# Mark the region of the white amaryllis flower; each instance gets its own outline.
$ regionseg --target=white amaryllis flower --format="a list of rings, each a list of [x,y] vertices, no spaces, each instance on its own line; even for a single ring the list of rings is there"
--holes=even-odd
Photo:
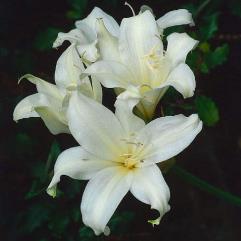
[[[70,41],[71,43],[75,43],[77,47],[79,53],[86,62],[92,62],[96,61],[99,56],[96,45],[98,41],[97,38],[96,27],[96,23],[97,19],[103,19],[105,25],[108,30],[112,35],[117,37],[119,32],[119,27],[118,23],[114,19],[114,18],[104,12],[104,11],[97,7],[95,7],[89,15],[85,19],[75,22],[76,28],[67,33],[59,33],[53,45],[54,48],[59,47],[66,40]]]
[[[152,209],[159,210],[160,216],[155,220],[149,220],[153,224],[159,224],[160,219],[169,209],[168,203],[170,194],[169,189],[156,163],[166,160],[178,154],[189,145],[200,131],[202,127],[202,123],[196,114],[186,117],[182,115],[162,117],[150,122],[146,126],[143,120],[133,114],[132,110],[137,101],[133,99],[126,101],[119,99],[116,102],[116,111],[114,115],[109,109],[85,96],[77,93],[73,93],[67,112],[69,123],[69,128],[73,136],[81,146],[71,148],[61,153],[56,162],[54,169],[54,176],[47,190],[48,194],[56,196],[56,186],[62,175],[66,175],[72,178],[77,179],[90,180],[87,185],[83,194],[81,205],[82,217],[84,224],[92,228],[97,235],[103,232],[108,233],[108,229],[107,224],[119,204],[128,191],[129,191],[140,201],[150,205]]]
[[[102,101],[102,89],[100,83],[94,80],[91,86],[89,78],[80,79],[81,74],[85,69],[77,52],[74,44],[71,44],[64,52],[57,61],[55,73],[55,79],[56,85],[47,82],[39,78],[29,74],[23,76],[20,80],[24,78],[28,79],[32,83],[36,85],[38,93],[28,96],[19,102],[15,108],[13,115],[13,119],[17,121],[24,118],[35,117],[41,117],[52,134],[69,133],[68,123],[66,117],[66,110],[71,92],[76,89],[82,93],[100,102]]]
[[[182,94],[184,98],[190,97],[193,95],[195,87],[195,78],[193,72],[185,62],[188,53],[196,46],[198,42],[190,37],[185,33],[173,33],[167,37],[167,49],[164,50],[162,40],[160,36],[160,29],[181,23],[185,23],[185,17],[181,18],[180,12],[184,12],[187,16],[187,11],[179,10],[168,13],[156,21],[152,13],[148,10],[130,18],[125,18],[121,21],[119,38],[117,38],[110,33],[102,20],[99,20],[97,25],[98,35],[98,43],[101,60],[94,63],[87,68],[84,73],[97,77],[105,87],[112,88],[120,88],[126,91],[120,96],[123,98],[136,97],[141,99],[141,102],[136,106],[146,119],[151,119],[153,113],[157,104],[169,86],[173,86],[178,91]],[[177,20],[171,18],[177,15]]]

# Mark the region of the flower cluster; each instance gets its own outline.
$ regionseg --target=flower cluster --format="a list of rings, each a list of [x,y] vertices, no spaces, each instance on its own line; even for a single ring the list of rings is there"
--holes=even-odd
[[[37,93],[24,98],[16,107],[14,111],[14,120],[32,117],[41,117],[51,134],[70,133],[80,145],[66,150],[60,154],[55,164],[53,178],[47,189],[47,193],[54,197],[56,193],[56,187],[62,175],[66,175],[74,179],[89,180],[82,197],[81,206],[82,217],[84,224],[92,228],[97,235],[103,232],[107,235],[110,231],[107,224],[122,199],[129,191],[141,202],[148,204],[159,212],[159,218],[148,221],[154,225],[159,223],[163,215],[170,209],[169,205],[170,191],[157,164],[173,157],[185,149],[202,129],[202,124],[196,113],[187,117],[181,115],[160,117],[153,120],[156,106],[168,88],[172,86],[186,98],[193,95],[195,88],[195,78],[192,71],[185,62],[187,54],[199,43],[184,33],[173,33],[167,36],[167,49],[163,45],[163,33],[164,29],[172,26],[185,24],[194,25],[191,15],[186,9],[175,10],[168,13],[156,20],[151,10],[146,7],[142,8],[138,15],[123,19],[120,25],[110,16],[96,6],[85,19],[76,22],[76,28],[67,33],[59,33],[52,47],[57,47],[67,40],[70,44],[57,61],[55,73],[55,85],[29,74],[22,76],[37,86]],[[114,113],[102,105],[102,86],[114,89],[117,95]]]

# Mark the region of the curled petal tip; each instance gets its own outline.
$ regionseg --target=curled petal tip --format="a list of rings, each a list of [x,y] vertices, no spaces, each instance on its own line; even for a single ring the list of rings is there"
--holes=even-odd
[[[159,225],[160,223],[160,221],[161,217],[158,218],[154,220],[148,220],[148,224],[149,222],[154,228],[155,225]]]
[[[50,188],[49,188],[46,190],[47,194],[54,198],[56,197],[57,189],[57,188],[58,187],[54,186]]]

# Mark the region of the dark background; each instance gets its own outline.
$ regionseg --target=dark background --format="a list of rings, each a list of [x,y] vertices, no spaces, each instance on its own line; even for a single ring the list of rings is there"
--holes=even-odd
[[[173,169],[164,176],[171,190],[171,211],[165,215],[160,225],[154,228],[147,224],[146,220],[156,213],[143,203],[139,202],[129,195],[122,202],[113,221],[113,234],[108,237],[95,238],[91,231],[82,226],[79,210],[79,204],[84,185],[65,177],[60,187],[62,193],[54,200],[47,196],[44,190],[48,184],[51,174],[43,178],[46,160],[51,160],[50,174],[58,152],[76,144],[71,136],[64,135],[52,136],[39,119],[21,120],[17,125],[12,119],[13,110],[18,101],[35,91],[34,86],[26,81],[17,86],[18,77],[26,73],[30,73],[52,82],[56,61],[68,43],[58,50],[51,49],[52,42],[59,31],[68,31],[73,28],[73,24],[76,19],[84,18],[97,5],[120,22],[121,18],[131,16],[131,10],[124,5],[124,1],[59,1],[3,0],[0,4],[0,108],[0,126],[1,130],[0,159],[0,241],[25,240],[47,241],[52,240],[121,240],[204,241],[241,241],[241,208],[235,202],[220,198],[195,186],[195,182],[187,181]],[[226,43],[230,49],[226,60],[206,72],[193,59],[188,60],[194,67],[197,84],[196,94],[210,97],[219,110],[219,121],[211,126],[207,123],[202,132],[189,148],[178,156],[176,162],[192,174],[225,191],[241,197],[241,152],[241,87],[241,7],[239,1],[161,1],[129,1],[137,13],[141,5],[148,4],[158,18],[168,11],[186,6],[199,8],[203,2],[207,3],[195,20],[196,26],[191,31],[201,33],[200,29],[210,20],[209,15],[218,12],[217,29],[211,38],[201,39],[201,43],[206,42],[214,49]],[[185,102],[177,95],[175,102],[179,107],[172,110],[175,114],[185,111],[194,112],[182,108],[187,104],[196,103],[194,98]],[[105,90],[104,104],[111,106],[114,101],[114,94],[109,90]],[[203,37],[199,34],[197,40]],[[206,55],[202,52],[204,61]],[[212,65],[207,60],[207,66]],[[167,98],[165,104],[171,101]]]

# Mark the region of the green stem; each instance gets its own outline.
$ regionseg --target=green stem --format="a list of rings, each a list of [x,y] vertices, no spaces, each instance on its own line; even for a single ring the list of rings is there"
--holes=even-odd
[[[221,199],[237,206],[241,207],[241,198],[232,194],[228,192],[226,192],[219,188],[215,187],[211,185],[205,181],[193,175],[184,169],[177,165],[175,165],[171,170],[180,177],[186,181],[190,183],[194,186],[199,188]]]

